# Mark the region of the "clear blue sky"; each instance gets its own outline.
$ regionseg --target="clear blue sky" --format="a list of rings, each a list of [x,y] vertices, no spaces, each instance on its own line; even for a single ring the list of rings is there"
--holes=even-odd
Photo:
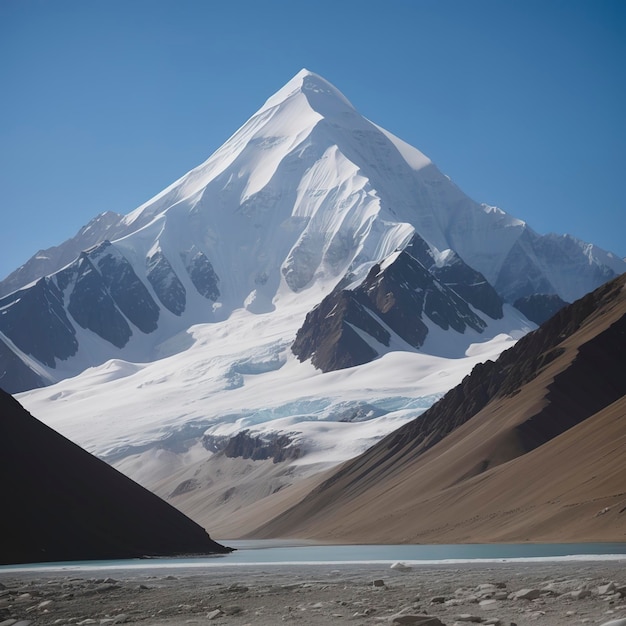
[[[475,200],[497,205],[541,232],[568,233],[626,256],[626,207],[623,181],[626,171],[626,4],[623,0],[315,0],[253,0],[1,0],[0,5],[0,277],[4,277],[40,249],[61,243],[101,211],[129,212],[208,157],[278,89],[304,66],[332,82],[364,115],[420,149]]]

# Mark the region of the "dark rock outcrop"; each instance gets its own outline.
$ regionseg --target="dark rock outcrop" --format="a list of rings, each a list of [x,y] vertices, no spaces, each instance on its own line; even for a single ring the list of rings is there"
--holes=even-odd
[[[221,452],[229,458],[236,458],[249,459],[254,461],[272,459],[274,463],[298,459],[302,453],[301,447],[294,445],[293,439],[286,435],[275,435],[267,434],[262,437],[258,435],[252,435],[249,430],[244,430],[229,438],[218,438],[207,435],[203,438],[203,446],[213,452]]]
[[[2,516],[4,541],[0,542],[0,564],[61,561],[113,559],[190,554],[228,553],[232,550],[212,541],[206,531],[175,508],[35,419],[12,397],[0,390],[0,475],[2,479]]]
[[[444,259],[437,264],[428,244],[416,234],[403,250],[408,253],[429,270],[438,281],[453,291],[467,302],[493,319],[499,319],[503,318],[502,300],[496,291],[481,273],[467,265],[455,251],[449,251]]]
[[[23,360],[18,357],[14,351],[10,349],[4,341],[0,338],[0,389],[7,390],[11,389],[15,393],[48,385],[46,380],[32,369],[28,367]]]
[[[391,332],[415,349],[422,347],[428,333],[425,317],[444,330],[452,329],[460,333],[469,328],[481,333],[486,326],[486,322],[472,310],[468,302],[495,318],[502,317],[502,302],[482,276],[470,268],[454,253],[450,254],[451,263],[428,270],[416,256],[427,262],[434,262],[429,251],[417,249],[415,237],[412,246],[396,254],[395,258],[384,265],[374,264],[365,280],[354,289],[336,289],[308,314],[292,345],[292,352],[302,361],[310,358],[313,365],[325,372],[366,363],[380,355],[376,344],[390,346]]]
[[[35,356],[40,362],[55,368],[55,359],[65,359],[75,354],[78,348],[75,331],[66,314],[63,303],[63,294],[50,278],[42,278],[29,287],[16,291],[0,300],[0,331],[5,335],[24,353]],[[15,393],[18,389],[10,389]]]
[[[114,300],[104,284],[101,276],[92,263],[86,253],[82,253],[78,261],[59,273],[57,278],[62,289],[71,283],[74,285],[69,298],[68,311],[72,317],[81,327],[92,331],[110,343],[119,348],[123,347],[131,337],[132,331],[128,323],[116,305]]]
[[[322,300],[320,304],[307,315],[304,324],[299,330],[292,346],[293,353],[302,361],[311,358],[312,364],[323,371],[330,371],[350,367],[371,361],[378,356],[378,352],[366,341],[356,329],[360,330],[381,343],[387,345],[391,335],[355,297],[353,293],[347,290],[335,291]]]
[[[159,250],[147,259],[147,277],[161,303],[169,310],[176,315],[180,316],[184,312],[186,305],[186,291],[184,286],[174,271],[170,263],[163,253]]]
[[[219,286],[219,278],[215,272],[213,267],[209,260],[203,252],[195,249],[181,256],[193,284],[199,293],[209,300],[216,301],[220,295]]]
[[[535,294],[518,299],[512,305],[525,315],[530,320],[539,325],[543,324],[562,308],[568,304],[556,294]]]
[[[41,279],[0,299],[0,331],[22,352],[51,368],[56,368],[57,360],[65,360],[75,355],[79,348],[75,324],[94,333],[117,348],[125,347],[133,333],[133,328],[147,334],[156,330],[160,312],[159,307],[122,253],[111,242],[105,241],[91,249],[81,253],[78,259],[55,274]],[[4,390],[14,393],[24,390],[21,384],[14,387],[6,377]],[[29,363],[22,361],[22,369],[30,369]],[[15,352],[11,360],[20,359],[20,354]],[[5,346],[4,351],[12,351],[10,344]],[[33,376],[42,381],[34,369]]]

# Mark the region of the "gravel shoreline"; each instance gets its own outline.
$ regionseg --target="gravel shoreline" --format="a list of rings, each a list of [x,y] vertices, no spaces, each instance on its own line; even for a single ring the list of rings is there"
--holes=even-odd
[[[626,626],[626,560],[601,561],[423,565],[407,568],[376,564],[271,565],[167,569],[0,572],[0,626],[116,624],[120,623],[162,626],[186,625],[271,626],[282,623],[296,623],[304,626],[346,623],[352,625],[388,624],[457,625],[472,623],[508,626],[558,626],[615,622],[615,626]]]

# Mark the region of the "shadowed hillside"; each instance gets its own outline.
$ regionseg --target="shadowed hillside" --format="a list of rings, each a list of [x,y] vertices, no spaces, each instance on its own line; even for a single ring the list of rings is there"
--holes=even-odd
[[[227,553],[231,550],[211,540],[205,530],[176,509],[35,419],[11,396],[0,390],[0,475],[2,479],[2,515],[3,539],[0,545],[0,564],[80,560],[111,559],[188,554]]]

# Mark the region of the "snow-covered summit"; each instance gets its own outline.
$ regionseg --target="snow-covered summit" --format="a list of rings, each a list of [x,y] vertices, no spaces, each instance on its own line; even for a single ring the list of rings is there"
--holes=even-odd
[[[345,96],[330,83],[320,76],[304,68],[267,100],[259,112],[279,106],[294,96],[302,95],[306,97],[312,109],[318,111],[322,116],[326,117],[355,110],[353,106]]]
[[[94,222],[89,231],[92,242],[64,266],[0,300],[0,363],[22,363],[23,375],[12,381],[16,391],[31,388],[34,362],[42,384],[60,380],[49,389],[29,392],[22,400],[43,419],[66,421],[66,434],[107,454],[185,435],[225,436],[276,419],[297,438],[309,428],[301,424],[348,414],[407,417],[457,381],[473,363],[493,355],[533,326],[509,304],[529,294],[558,294],[567,301],[576,298],[620,271],[620,263],[598,250],[567,238],[541,237],[520,220],[469,198],[421,152],[360,115],[335,86],[304,69],[275,94],[208,159],[128,215]],[[327,370],[355,365],[346,373],[315,371],[312,362]],[[16,367],[0,372],[5,382]],[[299,363],[291,348],[298,339]]]
[[[233,302],[224,309],[229,311],[247,300],[268,304],[277,294],[282,282],[292,291],[299,291],[315,282],[337,282],[347,270],[362,278],[373,264],[404,245],[417,232],[436,250],[454,249],[470,264],[493,280],[504,255],[519,236],[525,225],[502,212],[487,211],[462,193],[424,154],[363,117],[335,87],[315,74],[303,69],[271,98],[206,161],[124,218],[126,224],[152,232],[144,238],[152,247],[157,236],[164,248],[169,246],[169,232],[176,231],[176,246],[180,246],[181,235],[187,239],[183,246],[198,248],[210,259],[218,275],[241,273],[231,282],[244,290],[237,294],[225,285],[224,297]],[[193,232],[183,233],[179,220],[194,222]],[[241,262],[244,258],[253,263],[253,269]],[[260,280],[271,287],[258,288]],[[240,263],[233,263],[232,254],[236,254]],[[136,249],[136,236],[131,244]]]

